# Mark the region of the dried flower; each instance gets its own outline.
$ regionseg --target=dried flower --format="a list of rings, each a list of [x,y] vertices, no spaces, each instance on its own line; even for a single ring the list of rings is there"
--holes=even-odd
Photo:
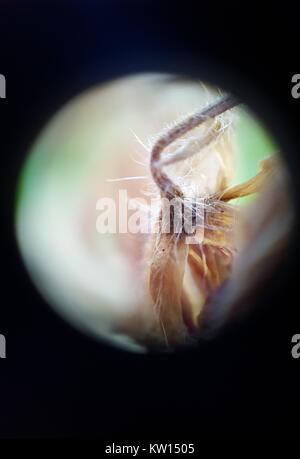
[[[260,169],[256,176],[238,186],[229,187],[231,159],[226,158],[224,153],[219,155],[221,167],[218,168],[218,177],[214,184],[214,188],[200,196],[188,197],[190,212],[196,216],[200,217],[192,233],[187,233],[183,227],[185,218],[182,219],[182,227],[173,224],[176,218],[174,207],[171,213],[171,224],[169,232],[164,231],[165,221],[164,203],[157,221],[158,231],[153,234],[146,254],[149,259],[147,276],[147,286],[154,308],[158,328],[161,332],[160,336],[168,346],[188,343],[201,328],[201,317],[212,296],[229,277],[237,250],[234,234],[235,224],[238,217],[238,207],[227,202],[262,190],[264,185],[277,168],[273,155],[260,162]],[[221,119],[222,114],[235,106],[238,102],[230,96],[224,96],[199,112],[188,117],[160,137],[153,146],[151,156],[151,170],[153,178],[159,188],[162,201],[177,199],[182,200],[182,205],[186,205],[186,197],[182,188],[164,172],[163,167],[189,158],[200,151],[192,148],[195,143],[202,148],[214,143],[215,149],[224,143],[230,123],[224,125]],[[196,141],[189,141],[166,159],[161,158],[163,150],[191,130],[206,122],[210,121],[211,125],[206,134]],[[227,155],[233,155],[232,150],[225,149]]]

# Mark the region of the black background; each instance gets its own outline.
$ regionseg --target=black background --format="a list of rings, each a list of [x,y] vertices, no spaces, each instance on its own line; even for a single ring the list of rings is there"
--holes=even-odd
[[[0,361],[0,437],[64,437],[118,439],[171,439],[199,441],[207,434],[227,432],[233,440],[238,432],[296,432],[299,406],[300,361],[291,358],[291,336],[300,332],[298,275],[299,247],[295,236],[279,270],[270,277],[251,317],[209,343],[202,343],[197,350],[169,355],[140,356],[116,350],[79,333],[60,319],[44,301],[31,283],[18,253],[14,236],[14,203],[17,178],[30,144],[49,118],[69,99],[92,84],[123,75],[140,71],[172,71],[200,77],[221,85],[240,97],[256,110],[277,137],[294,178],[295,203],[298,207],[300,163],[298,158],[300,101],[291,97],[291,77],[300,70],[297,30],[298,15],[283,5],[264,11],[255,3],[246,3],[237,8],[184,1],[93,1],[22,1],[0,2],[0,72],[7,78],[7,99],[0,99],[1,203],[1,263],[0,332],[7,338],[7,359]]]

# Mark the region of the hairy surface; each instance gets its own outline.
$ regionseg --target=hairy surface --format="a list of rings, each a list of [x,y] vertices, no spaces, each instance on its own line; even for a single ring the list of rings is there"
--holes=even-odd
[[[273,172],[276,165],[272,156],[261,162],[258,174],[244,183],[230,187],[230,183],[234,168],[234,144],[232,139],[233,117],[229,110],[236,104],[235,100],[226,96],[205,107],[200,113],[191,115],[162,135],[154,144],[151,157],[151,171],[162,198],[172,199],[177,198],[199,218],[191,233],[187,233],[173,224],[169,232],[163,231],[166,224],[162,205],[162,210],[157,221],[158,231],[152,234],[147,250],[146,257],[150,260],[147,264],[146,286],[153,308],[159,335],[168,347],[185,344],[193,339],[201,329],[201,317],[212,296],[230,276],[234,258],[237,252],[235,234],[239,211],[238,206],[229,204],[230,200],[245,196],[262,190],[265,183]],[[167,174],[163,168],[177,164],[175,168]],[[162,157],[162,151],[170,145],[174,146]],[[181,138],[193,129],[193,137]],[[205,126],[197,131],[197,123]],[[174,210],[171,219],[175,217]]]

